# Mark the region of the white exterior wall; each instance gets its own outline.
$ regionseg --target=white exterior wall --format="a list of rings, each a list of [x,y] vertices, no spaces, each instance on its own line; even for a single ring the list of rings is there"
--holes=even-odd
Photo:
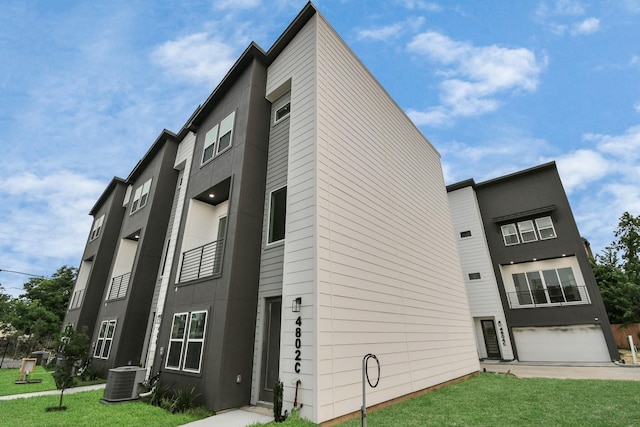
[[[382,377],[377,388],[367,390],[367,404],[373,405],[478,371],[479,367],[468,302],[461,274],[439,155],[430,144],[322,17],[318,15],[318,72],[317,221],[317,306],[318,410],[314,421],[320,422],[359,410],[362,402],[361,375],[362,357],[374,352],[382,367]]]
[[[316,337],[316,283],[317,279],[316,260],[316,91],[316,17],[312,17],[304,27],[269,67],[267,81],[267,98],[273,100],[283,94],[282,88],[290,83],[291,93],[287,188],[287,211],[282,294],[283,314],[281,328],[280,374],[284,387],[284,408],[289,409],[293,404],[296,378],[301,380],[298,400],[304,404],[300,415],[317,422]],[[300,373],[295,373],[295,321],[299,314],[302,318],[301,359]],[[291,300],[302,296],[302,312],[296,313],[291,312]]]
[[[480,358],[488,357],[480,319],[494,319],[498,337],[502,358],[511,361],[514,357],[506,320],[488,247],[474,187],[468,186],[448,193],[449,204],[454,228],[454,238],[456,239],[462,268],[463,277],[466,287],[471,313],[474,319],[474,328]],[[480,273],[481,279],[475,280],[469,280],[469,273]],[[460,233],[464,231],[471,231],[471,237],[461,238]]]

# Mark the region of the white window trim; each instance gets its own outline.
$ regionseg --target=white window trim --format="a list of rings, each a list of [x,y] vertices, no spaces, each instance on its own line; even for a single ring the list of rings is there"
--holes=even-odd
[[[189,321],[189,312],[181,312],[179,313],[174,313],[171,326],[169,338],[169,342],[165,364],[165,369],[175,370],[177,371],[181,369],[183,360],[185,343],[185,339],[187,332],[188,326],[186,322]],[[181,342],[180,352],[180,356],[178,360],[178,366],[172,366],[168,365],[172,342]],[[184,332],[182,338],[173,338],[172,335],[175,323],[175,319],[180,316],[186,316]]]
[[[552,218],[549,216],[545,217],[536,218],[535,221],[535,225],[538,231],[539,236],[541,241],[542,240],[547,240],[557,238],[557,236],[553,222]],[[539,224],[539,220],[543,220],[547,218],[549,218],[550,226],[541,227]],[[553,231],[553,236],[549,237],[543,237],[542,232],[542,230],[547,230],[550,229]]]
[[[207,132],[206,131],[201,164],[205,164],[211,161],[216,155],[216,144],[218,136],[219,124],[217,124]],[[210,157],[205,159],[205,155],[208,148],[213,147]]]
[[[143,184],[136,188],[133,199],[131,205],[131,210],[130,214],[133,214],[143,208],[147,203],[152,180],[152,177]]]
[[[535,225],[533,220],[529,219],[530,220],[526,220],[517,222],[517,229],[520,236],[521,243],[528,243],[533,242],[538,240],[538,236]],[[530,229],[526,229],[523,231],[523,227],[530,225]],[[532,235],[534,237],[532,238],[527,237],[525,240],[525,234],[528,236]]]
[[[208,310],[198,310],[198,311],[174,313],[171,328],[169,339],[169,344],[165,364],[165,368],[170,370],[194,373],[198,373],[201,371],[206,339],[208,316]],[[198,369],[189,369],[185,367],[189,345],[189,343],[193,343],[198,342],[202,343],[198,360]],[[204,312],[205,316],[202,338],[189,338],[192,326],[193,315],[199,314]],[[182,338],[172,338],[171,333],[173,330],[176,318],[181,316],[186,316],[184,332]],[[171,346],[171,342],[180,342],[180,355],[177,367],[175,366],[168,365]]]
[[[289,101],[284,104],[278,108],[274,111],[274,125],[279,123],[290,116],[291,110],[291,102]],[[287,107],[288,106],[289,111],[283,116],[279,118],[277,118],[278,114],[278,112]]]
[[[501,231],[503,239],[505,246],[511,246],[515,245],[520,244],[520,235],[519,237],[517,226],[514,224],[505,224],[501,226]],[[507,226],[513,226],[515,230],[515,233],[511,234],[512,233],[506,234],[505,233],[505,227],[509,227]],[[512,236],[516,236],[517,242],[515,243],[508,243],[506,238]]]
[[[93,241],[94,240],[100,236],[100,232],[104,221],[105,216],[103,213],[103,215],[96,219],[92,228],[89,241]]]
[[[199,373],[201,369],[202,365],[202,359],[203,355],[206,336],[207,323],[208,319],[208,314],[207,310],[200,310],[191,312],[188,317],[189,322],[188,329],[185,339],[184,346],[185,349],[184,354],[184,360],[182,361],[183,371],[188,372]],[[188,353],[189,343],[192,342],[198,342],[202,343],[198,363],[198,370],[191,369],[187,369],[185,366]],[[193,315],[195,314],[199,314],[201,313],[205,313],[205,317],[203,333],[202,338],[197,338],[191,339],[189,336],[191,331]]]
[[[94,351],[94,358],[108,359],[109,358],[113,343],[113,338],[115,334],[115,330],[117,325],[117,320],[106,320],[101,322],[98,338],[96,344]],[[105,345],[108,340],[110,344],[106,356],[104,353]],[[112,333],[110,337],[108,336],[111,324],[113,325]],[[99,348],[98,343],[102,340],[102,344]],[[102,326],[105,325],[105,329],[103,331]],[[98,354],[98,349],[99,351],[100,354]]]
[[[205,165],[221,154],[232,148],[233,144],[235,124],[235,119],[236,111],[234,110],[208,131],[206,132],[204,145],[203,147],[201,165]],[[220,139],[228,134],[230,134],[228,146],[220,150]],[[209,147],[213,147],[211,157],[205,159],[205,152]]]
[[[271,216],[272,212],[273,194],[283,189],[287,189],[287,185],[284,185],[269,192],[269,205],[267,218],[266,237],[266,246],[269,247],[274,246],[279,244],[283,244],[286,238],[286,213],[285,216],[285,230],[284,237],[278,240],[270,241],[270,236],[272,220]]]
[[[233,141],[235,122],[235,111],[233,111],[220,122],[219,133],[216,140],[215,154],[216,156],[230,149],[233,145]],[[220,149],[220,141],[226,134],[230,134],[229,144],[226,148]],[[228,126],[226,122],[231,122]]]

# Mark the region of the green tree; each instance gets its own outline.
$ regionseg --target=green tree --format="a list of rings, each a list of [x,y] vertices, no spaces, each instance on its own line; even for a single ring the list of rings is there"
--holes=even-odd
[[[33,335],[34,339],[33,344],[41,343],[56,337],[61,328],[76,278],[77,271],[74,267],[62,266],[49,278],[30,278],[28,282],[23,285],[26,292],[13,301],[7,319],[15,329],[24,334]]]
[[[611,323],[627,324],[640,322],[640,264],[639,260],[640,248],[640,216],[636,217],[626,212],[621,217],[617,229],[614,234],[616,238],[611,245],[606,248],[602,255],[597,255],[593,261],[593,269],[608,316]]]
[[[47,408],[47,410],[64,410],[67,408],[62,406],[64,390],[74,386],[76,382],[76,371],[78,367],[82,365],[83,360],[87,357],[89,345],[89,340],[87,336],[84,332],[78,332],[69,327],[61,334],[60,343],[57,354],[57,360],[55,370],[53,374],[57,389],[61,390],[59,404],[57,408]]]

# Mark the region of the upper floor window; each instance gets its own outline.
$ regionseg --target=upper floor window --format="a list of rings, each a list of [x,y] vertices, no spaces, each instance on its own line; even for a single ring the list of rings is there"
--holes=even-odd
[[[268,238],[267,243],[272,243],[280,241],[285,238],[286,210],[287,187],[286,186],[272,192],[271,191],[269,210],[269,219]]]
[[[102,216],[95,220],[94,223],[90,236],[90,242],[98,237],[99,237],[100,233],[104,220],[105,215],[102,215]]]
[[[549,239],[557,237],[550,215],[545,217],[537,218],[534,220],[528,220],[520,221],[515,224],[506,224],[501,226],[501,231],[505,245],[507,246],[536,241]]]
[[[283,106],[276,110],[274,118],[274,122],[277,123],[290,115],[290,101]]]
[[[460,232],[460,237],[463,238],[467,238],[472,236],[472,232],[469,230],[464,231]]]
[[[153,179],[149,179],[143,184],[138,187],[135,191],[131,208],[131,214],[135,213],[138,210],[145,206],[147,202],[151,184],[152,180]]]
[[[573,303],[588,303],[588,297],[585,286],[580,286],[577,282],[571,267],[566,267],[562,268],[552,268],[544,270],[536,270],[517,273],[512,274],[512,278],[516,292],[508,292],[509,299],[511,308],[518,308],[524,306],[528,306]]]
[[[232,144],[232,140],[235,115],[235,111],[226,117],[218,124],[217,124],[205,134],[205,138],[202,163],[205,163],[211,159],[216,155],[228,149]]]

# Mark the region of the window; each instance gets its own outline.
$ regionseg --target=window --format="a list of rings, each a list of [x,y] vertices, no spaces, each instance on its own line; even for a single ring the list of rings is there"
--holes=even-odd
[[[460,232],[460,237],[463,238],[471,237],[472,235],[471,231],[467,230],[468,231],[464,231]]]
[[[99,237],[100,233],[104,220],[105,215],[102,215],[102,216],[95,220],[94,223],[90,236],[90,242],[98,237]]]
[[[94,357],[98,358],[107,359],[109,358],[111,348],[116,325],[116,320],[102,321],[100,328],[98,338],[94,352]]]
[[[199,311],[190,313],[178,313],[174,315],[172,326],[166,363],[166,368],[170,369],[196,372],[200,371],[205,338],[207,311]]]
[[[537,237],[532,220],[528,220],[517,223],[519,232],[523,243],[531,242],[538,240]]]
[[[69,310],[79,308],[82,302],[83,292],[84,294],[84,289],[80,289],[80,290],[74,292],[70,303]]]
[[[218,124],[206,133],[204,147],[202,163],[204,163],[211,159],[214,155],[215,143],[217,139],[218,129]]]
[[[547,216],[547,217],[538,218],[535,220],[537,229],[542,240],[549,239],[557,237],[555,231],[551,217]]]
[[[233,129],[235,117],[235,111],[226,117],[218,124],[217,124],[205,134],[205,138],[202,162],[204,164],[218,154],[229,148],[232,144]]]
[[[274,118],[274,122],[277,123],[283,119],[289,116],[290,112],[290,102],[289,102],[277,110],[276,111]]]
[[[545,240],[555,238],[557,237],[553,223],[550,216],[549,216],[539,218],[521,221],[516,224],[506,224],[501,226],[501,230],[504,242],[506,246],[515,245],[521,243],[527,243],[539,240]]]
[[[578,286],[571,267],[565,267],[566,268],[551,269],[518,273],[512,274],[516,294],[519,305],[547,305],[570,302],[578,302],[583,301],[583,297]]]
[[[506,246],[518,244],[520,243],[515,225],[513,224],[502,225],[501,229],[504,241]]]
[[[146,205],[151,184],[151,178],[142,185],[137,188],[134,194],[131,210],[131,215]]]
[[[477,280],[481,279],[481,274],[478,272],[474,273],[469,273],[469,275],[468,275],[470,280]]]
[[[285,238],[286,210],[286,203],[287,187],[283,187],[270,193],[269,218],[268,239],[267,243],[272,243],[280,241]]]

